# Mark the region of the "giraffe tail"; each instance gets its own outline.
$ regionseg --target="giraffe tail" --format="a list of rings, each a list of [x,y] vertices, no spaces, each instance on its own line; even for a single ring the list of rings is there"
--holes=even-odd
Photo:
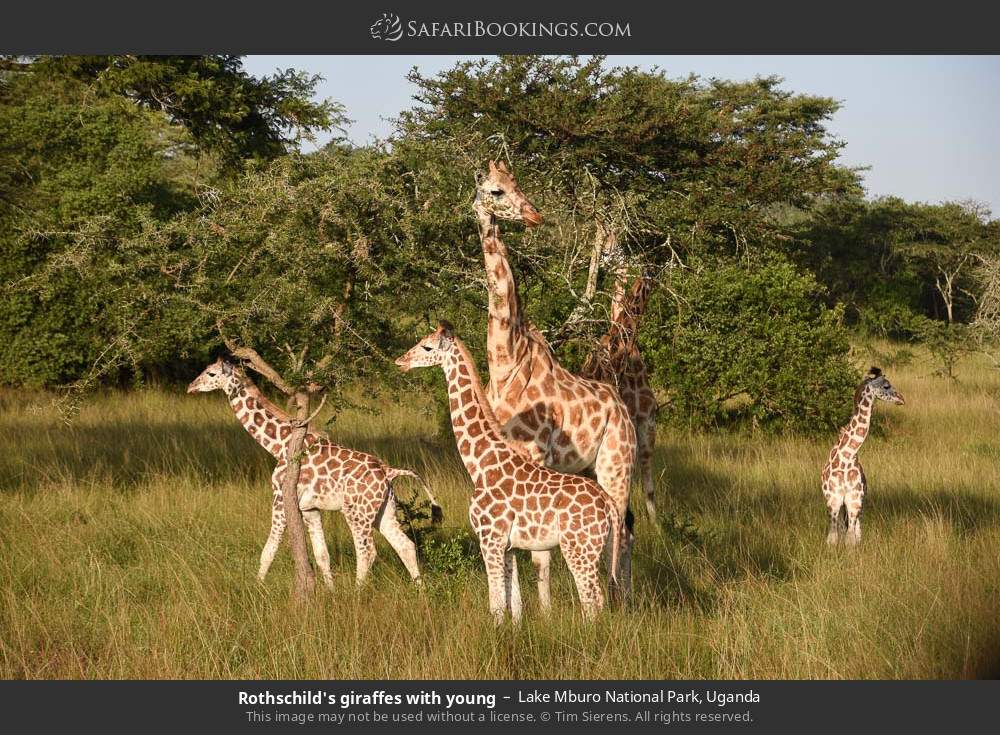
[[[431,503],[431,517],[433,525],[440,524],[443,520],[443,510],[434,497],[428,484],[416,473],[410,470],[387,467],[385,469],[387,479],[390,483],[396,478],[402,476],[406,476],[414,478],[420,483]]]

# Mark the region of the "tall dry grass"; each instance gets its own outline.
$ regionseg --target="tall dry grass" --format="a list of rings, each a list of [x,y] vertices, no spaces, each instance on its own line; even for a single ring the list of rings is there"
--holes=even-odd
[[[972,358],[960,365],[958,383],[934,376],[924,361],[886,371],[908,400],[903,408],[879,406],[879,429],[864,447],[862,457],[871,485],[860,550],[825,548],[825,511],[817,480],[833,437],[698,434],[661,430],[656,466],[664,524],[658,529],[638,518],[634,602],[588,626],[579,620],[571,581],[560,561],[552,584],[557,614],[545,621],[537,612],[530,565],[521,558],[528,621],[519,628],[494,628],[487,614],[485,578],[477,566],[448,573],[429,567],[425,590],[415,590],[389,547],[382,542],[370,585],[354,590],[352,546],[340,515],[325,518],[337,579],[335,593],[318,593],[292,625],[285,617],[292,566],[283,551],[263,586],[253,580],[268,525],[270,460],[237,425],[220,396],[190,397],[161,391],[110,393],[90,400],[72,426],[60,424],[45,395],[0,395],[0,676],[8,678],[679,678],[970,677],[1000,674],[1000,373]],[[384,406],[375,413],[344,413],[334,425],[335,439],[426,475],[448,514],[441,538],[463,532],[468,482],[450,446],[436,440],[433,415],[413,407]]]

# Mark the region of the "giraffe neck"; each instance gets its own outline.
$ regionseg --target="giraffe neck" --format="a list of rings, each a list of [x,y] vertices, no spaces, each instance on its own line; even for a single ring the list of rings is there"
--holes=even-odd
[[[291,432],[291,418],[268,400],[251,380],[244,376],[226,391],[229,403],[238,420],[252,437],[273,456],[280,459],[284,456],[287,439]]]
[[[499,231],[493,216],[480,214],[481,240],[488,285],[488,330],[487,345],[490,380],[495,385],[501,384],[518,363],[520,358],[530,347],[523,319],[516,282],[508,260],[507,250],[499,236]]]
[[[582,369],[582,374],[602,380],[620,379],[626,372],[645,371],[636,344],[639,318],[644,311],[651,288],[651,281],[644,272],[628,287],[628,267],[622,262],[617,269],[608,331],[601,337],[598,348],[589,355]]]
[[[451,421],[460,455],[474,483],[478,486],[482,475],[482,460],[488,455],[492,455],[490,465],[496,464],[517,455],[503,440],[500,426],[488,403],[474,361],[464,344],[456,336],[453,348],[442,365],[448,386]]]
[[[623,265],[618,268],[612,301],[611,312],[611,325],[608,334],[613,338],[629,344],[633,342],[638,330],[638,322],[645,310],[651,290],[651,281],[646,273],[639,274],[629,289],[628,284],[628,268]]]
[[[840,452],[849,460],[854,459],[868,434],[870,426],[874,399],[870,392],[864,391],[856,402],[855,407],[850,424],[845,429],[840,441]]]

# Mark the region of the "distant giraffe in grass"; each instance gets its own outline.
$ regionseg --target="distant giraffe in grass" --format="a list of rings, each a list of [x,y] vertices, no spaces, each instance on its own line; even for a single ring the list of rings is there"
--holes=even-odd
[[[614,290],[612,298],[609,329],[601,338],[595,350],[589,355],[580,372],[582,376],[615,385],[635,427],[637,447],[636,461],[644,492],[647,512],[651,520],[656,516],[652,463],[656,437],[656,415],[658,406],[638,344],[639,321],[644,312],[653,287],[653,280],[650,273],[644,271],[629,285],[629,269],[622,254],[619,250],[611,255],[617,260]]]
[[[880,400],[899,405],[904,405],[904,398],[890,383],[879,368],[872,367],[856,391],[854,400],[855,406],[850,423],[842,429],[837,443],[832,449],[827,463],[822,474],[822,487],[829,514],[828,544],[835,545],[843,538],[848,545],[855,545],[861,540],[861,517],[864,499],[868,488],[867,481],[858,457],[858,453],[869,432],[874,401]]]
[[[300,507],[312,544],[314,556],[328,587],[333,583],[329,555],[320,516],[320,510],[342,511],[353,538],[356,555],[356,580],[359,585],[365,580],[376,555],[373,533],[375,525],[399,556],[414,582],[420,579],[415,547],[398,523],[392,481],[399,476],[410,476],[420,481],[432,504],[432,517],[438,522],[441,518],[441,510],[426,484],[419,476],[408,470],[391,468],[374,456],[339,446],[309,430],[304,440],[298,490]],[[292,430],[292,418],[267,399],[238,366],[220,359],[208,366],[188,387],[188,393],[223,390],[237,418],[252,437],[278,461],[272,476],[273,497],[271,530],[260,559],[258,579],[264,580],[286,527],[281,482],[287,461],[286,444]]]
[[[470,353],[445,322],[395,362],[402,370],[435,365],[443,369],[448,387],[451,420],[458,450],[474,485],[468,516],[477,537],[488,576],[491,613],[499,623],[508,609],[516,623],[521,617],[521,600],[513,549],[548,550],[558,546],[574,578],[585,617],[591,619],[605,604],[599,576],[600,557],[607,538],[611,535],[610,570],[614,578],[619,553],[621,522],[615,501],[593,479],[557,472],[527,458],[523,452],[508,443],[487,399]]]

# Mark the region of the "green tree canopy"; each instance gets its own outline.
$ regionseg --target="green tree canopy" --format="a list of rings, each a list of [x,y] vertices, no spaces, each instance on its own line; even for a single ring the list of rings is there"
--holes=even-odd
[[[235,57],[45,57],[0,60],[0,289],[0,372],[5,383],[56,384],[78,379],[109,355],[108,345],[121,346],[130,319],[121,312],[121,261],[126,252],[124,244],[155,222],[163,223],[194,209],[225,179],[241,174],[243,166],[237,159],[272,157],[286,151],[295,134],[340,123],[337,107],[310,101],[316,80],[291,72],[257,81],[246,74]],[[132,354],[135,366],[151,366],[145,355]]]

